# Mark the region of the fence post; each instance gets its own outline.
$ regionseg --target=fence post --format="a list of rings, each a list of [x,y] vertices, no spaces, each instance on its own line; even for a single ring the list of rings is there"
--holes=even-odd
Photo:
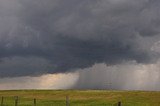
[[[121,102],[118,102],[118,106],[121,106]]]
[[[34,97],[34,106],[36,106],[36,99]]]
[[[2,95],[1,102],[1,106],[3,106],[4,97]]]
[[[66,106],[69,106],[69,96],[67,94],[66,99]]]
[[[18,106],[18,96],[15,96],[15,106]]]

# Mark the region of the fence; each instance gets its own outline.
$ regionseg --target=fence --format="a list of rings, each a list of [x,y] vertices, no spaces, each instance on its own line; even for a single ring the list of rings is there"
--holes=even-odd
[[[21,102],[20,97],[16,96],[12,97],[6,97],[2,96],[1,99],[1,106],[38,106],[37,103],[37,99],[35,98],[31,100],[30,99],[30,104],[22,104],[24,105],[20,104]],[[71,105],[70,102],[68,94],[66,97],[65,104],[64,106],[70,106]],[[113,106],[122,106],[122,103],[120,102],[118,102],[112,105]],[[8,101],[8,100],[12,101],[11,100],[13,101],[11,102],[8,104],[7,105]],[[53,103],[51,106],[55,106]],[[107,106],[111,106],[109,105],[104,105]],[[60,104],[59,106],[61,106]]]

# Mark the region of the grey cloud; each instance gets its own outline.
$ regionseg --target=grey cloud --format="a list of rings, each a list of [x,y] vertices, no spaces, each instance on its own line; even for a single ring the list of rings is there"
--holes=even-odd
[[[60,73],[62,74],[48,74],[40,76],[31,76],[33,77],[29,76],[18,77],[10,78],[0,78],[0,86],[1,84],[0,89],[3,90],[11,90],[15,89],[13,90],[20,89],[68,89],[72,87],[75,83],[77,81],[78,75],[79,74],[73,73],[64,74]],[[65,79],[65,83],[64,85],[64,81]]]
[[[78,89],[100,89],[121,90],[153,90],[160,90],[159,82],[160,78],[159,69],[159,62],[158,62],[154,64],[145,65],[143,64],[136,64],[138,63],[132,61],[125,63],[124,63],[117,65],[111,66],[107,66],[104,64],[96,64],[89,68],[87,68],[83,70],[79,70],[79,79],[78,81],[73,88]]]
[[[27,66],[25,62],[28,57],[32,58],[31,63],[36,65],[35,58],[43,59],[50,62],[42,62],[46,67],[51,65],[53,66],[51,70],[46,68],[46,72],[45,70],[44,73],[57,73],[64,72],[73,71],[78,68],[84,68],[89,67],[96,63],[105,63],[110,65],[119,64],[120,62],[134,60],[140,63],[149,63],[154,61],[158,58],[156,53],[150,50],[154,43],[160,40],[159,33],[159,21],[159,1],[155,0],[133,0],[135,1],[127,0],[80,0],[82,1],[76,0],[38,0],[34,1],[30,0],[14,0],[10,3],[9,0],[0,0],[0,49],[1,67],[3,67],[4,61],[10,61],[6,57],[17,61],[17,57],[24,58],[17,63],[16,67],[13,67],[12,69],[14,73],[10,74],[8,73],[12,70],[7,67],[7,66],[0,71],[6,74],[0,74],[0,76],[25,76],[34,73],[38,73],[40,69],[39,68],[32,72],[32,66],[28,66],[28,68],[22,71],[22,67],[18,67],[20,63]],[[8,63],[9,67],[12,63]]]
[[[1,61],[0,68],[1,72],[0,74],[1,78],[4,77],[9,77],[13,76],[15,77],[22,76],[26,75],[24,76],[39,76],[43,74],[47,74],[49,70],[51,70],[55,67],[47,60],[42,58],[30,57],[13,57],[11,58],[2,58]]]

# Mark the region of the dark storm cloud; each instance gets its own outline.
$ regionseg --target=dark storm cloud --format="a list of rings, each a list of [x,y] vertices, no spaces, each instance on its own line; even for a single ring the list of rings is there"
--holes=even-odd
[[[159,9],[160,2],[156,0],[89,0],[35,0],[0,0],[0,52],[1,64],[0,71],[5,74],[0,74],[0,76],[21,76],[30,75],[34,73],[55,73],[73,71],[78,68],[82,68],[89,67],[96,63],[104,63],[112,65],[125,61],[135,60],[139,63],[146,63],[153,62],[157,57],[153,50],[152,52],[150,49],[154,43],[160,40],[159,35],[160,28]],[[39,68],[35,65],[39,59],[43,59]],[[25,62],[29,60],[32,65],[29,65]],[[13,65],[14,61],[19,61]],[[7,64],[3,63],[8,60]],[[11,58],[12,62],[9,62]]]

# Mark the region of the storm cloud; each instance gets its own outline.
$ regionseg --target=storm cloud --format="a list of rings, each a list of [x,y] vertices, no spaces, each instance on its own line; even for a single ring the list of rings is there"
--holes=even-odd
[[[78,69],[82,69],[90,67],[97,63],[104,63],[111,66],[128,61],[135,61],[142,64],[147,64],[156,62],[159,57],[159,48],[156,46],[160,39],[160,20],[159,18],[160,14],[159,10],[160,4],[160,0],[88,0],[33,0],[0,0],[0,74],[1,77],[30,76],[41,75],[49,73],[59,73],[76,71]]]
[[[130,61],[130,62],[120,64],[112,66],[108,66],[105,64],[104,63],[98,64],[93,65],[92,67],[77,71],[79,72],[79,79],[76,83],[73,88],[76,89],[100,89],[119,90],[144,90],[159,91],[160,89],[160,81],[159,83],[160,77],[160,71],[159,73],[160,67],[159,69],[160,62],[158,62],[154,64],[146,64],[148,65],[142,64],[138,64],[134,61]]]

